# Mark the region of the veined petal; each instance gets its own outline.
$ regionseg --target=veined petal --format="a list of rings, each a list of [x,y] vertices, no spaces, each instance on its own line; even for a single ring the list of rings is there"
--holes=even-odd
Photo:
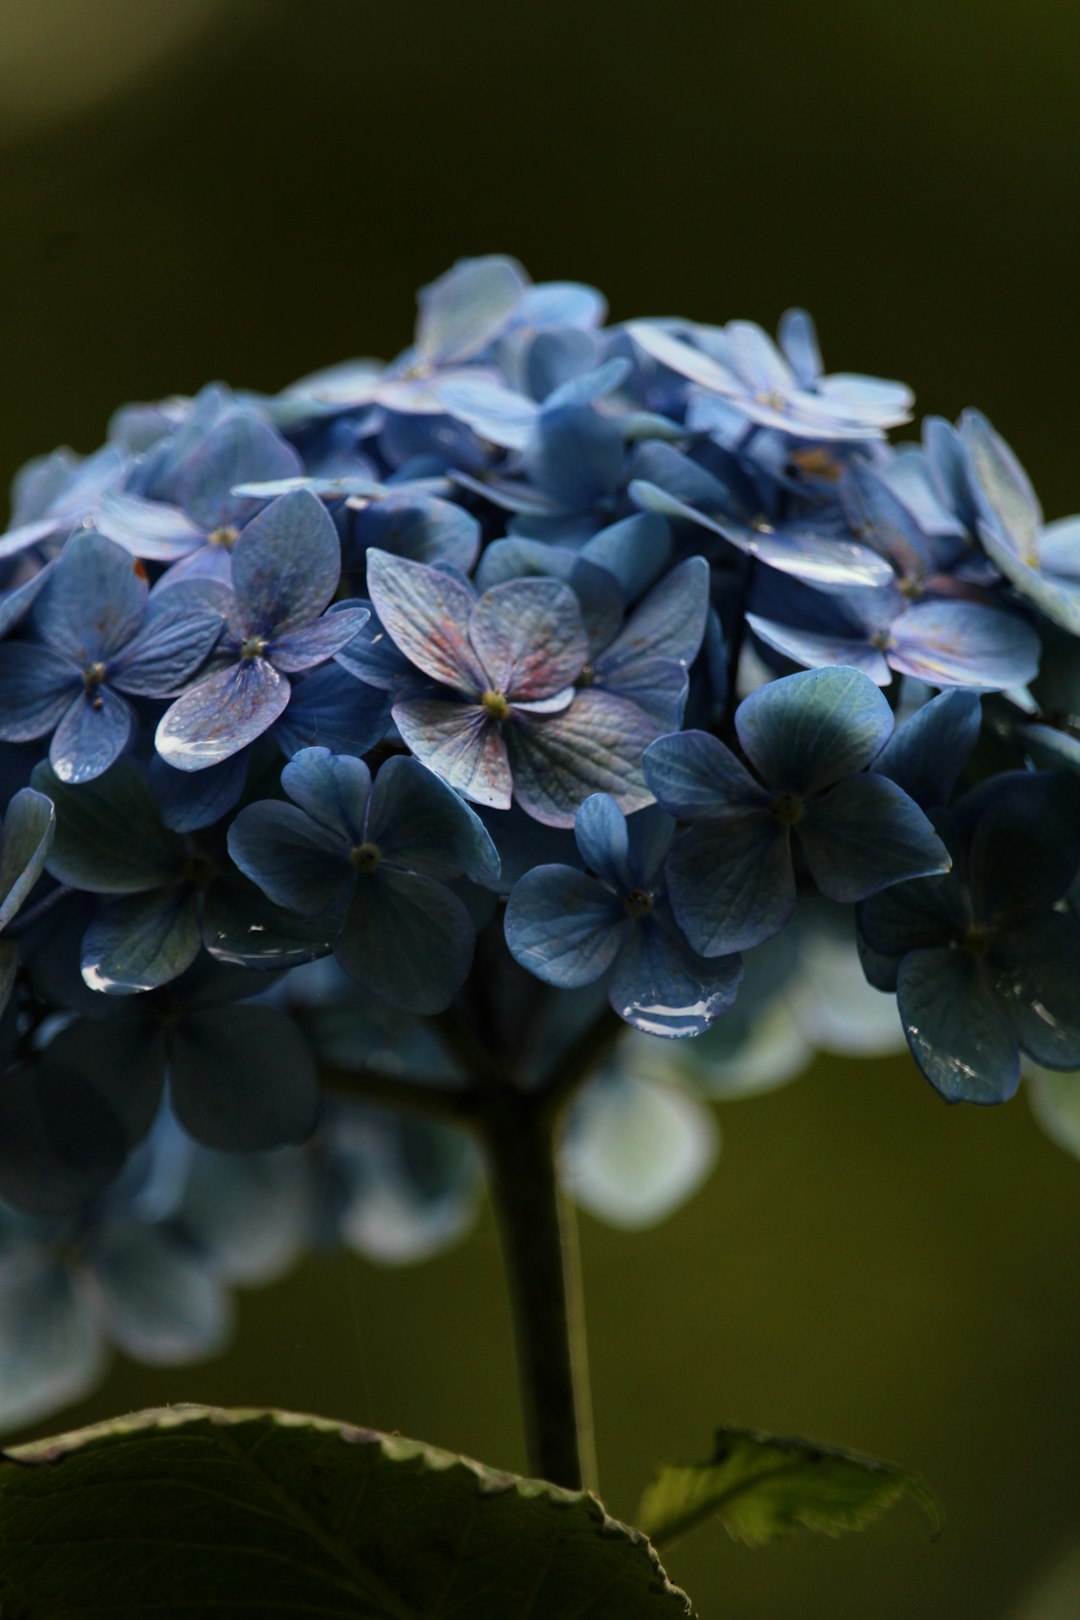
[[[978,739],[981,727],[981,706],[978,694],[952,689],[933,698],[898,728],[873,763],[872,770],[893,780],[924,809],[946,806]]]
[[[699,652],[704,634],[709,602],[709,566],[703,557],[692,557],[672,570],[656,584],[635,610],[618,636],[595,662],[597,670],[610,683],[611,674],[626,664],[647,656],[668,658],[688,667]]]
[[[767,808],[770,795],[755,780],[729,748],[709,733],[692,730],[661,737],[646,750],[643,762],[645,779],[660,805],[670,814],[680,820],[693,822],[706,821],[728,812],[732,806]]]
[[[594,878],[563,865],[535,866],[521,878],[512,891],[505,915],[506,941],[514,958],[524,967],[549,984],[570,989],[594,982],[615,960],[631,921],[620,897]]]
[[[993,992],[989,971],[965,951],[947,948],[912,950],[901,963],[897,984],[898,1003],[907,1041],[922,1072],[946,1101],[991,1104],[1005,1101],[1015,1093],[1021,1076],[1017,1042]]]
[[[40,876],[53,843],[56,823],[55,809],[51,800],[33,788],[24,787],[14,794],[3,817],[2,840],[0,844],[0,933],[16,914]]]
[[[205,531],[178,507],[146,498],[130,492],[107,491],[97,505],[94,522],[98,532],[122,546],[134,556],[156,561],[171,562],[201,547],[206,541]]]
[[[241,529],[263,505],[262,499],[251,499],[232,493],[237,485],[294,476],[304,471],[298,454],[252,410],[230,410],[206,432],[184,465],[177,486],[177,500],[184,510],[207,532],[223,527]]]
[[[967,601],[927,601],[914,604],[892,622],[886,654],[893,668],[935,686],[965,686],[988,690],[1025,686],[1037,673],[1040,651],[1039,637],[1031,626],[1016,615],[994,607]]]
[[[732,806],[721,815],[692,827],[675,841],[666,863],[669,899],[677,921],[692,949],[705,957],[727,956],[747,949],[778,933],[793,913],[796,893],[788,830],[763,808]]]
[[[279,638],[319,617],[331,601],[341,574],[340,542],[334,524],[321,500],[303,489],[270,502],[244,529],[232,550],[233,585],[248,633]]]
[[[394,704],[392,713],[401,735],[416,757],[457,791],[473,801],[503,810],[510,807],[512,782],[506,744],[490,714],[478,705],[419,699]]]
[[[85,783],[103,774],[119,757],[126,747],[132,728],[132,714],[127,702],[103,684],[92,691],[79,692],[54,732],[49,752],[49,761],[58,778],[68,784]]]
[[[378,499],[372,499],[354,520],[351,546],[364,551],[371,547],[427,564],[446,563],[464,572],[470,571],[476,561],[481,539],[480,523],[473,515],[451,501],[387,487]]]
[[[496,848],[478,815],[441,778],[417,760],[398,756],[384,762],[375,779],[365,837],[378,846],[383,858],[392,865],[405,867],[442,879],[465,874],[477,882],[490,886],[498,879],[500,863]]]
[[[444,885],[425,875],[381,867],[360,878],[344,924],[335,944],[335,956],[346,973],[391,1005],[423,1017],[445,1010],[465,980],[471,964],[475,940],[474,927],[462,902]]]
[[[883,775],[863,774],[842,780],[824,794],[807,801],[803,818],[794,829],[816,883],[823,894],[836,901],[855,902],[902,881],[943,873],[951,867],[950,856],[924,813],[900,787]]]
[[[480,597],[469,619],[469,638],[485,672],[489,686],[513,700],[526,702],[555,695],[576,679],[588,658],[588,643],[574,591],[555,579],[525,578],[495,586]]]
[[[653,795],[646,785],[641,770],[641,754],[656,735],[656,723],[637,706],[605,692],[587,688],[560,714],[532,717],[515,711],[506,733],[515,799],[528,814],[550,826],[572,827],[578,808],[592,792],[608,792],[626,813],[652,802]]]
[[[68,543],[33,608],[32,621],[43,641],[81,665],[110,657],[134,637],[145,615],[148,597],[147,571],[126,549],[94,531],[80,530]]]
[[[477,599],[469,587],[448,573],[371,548],[367,555],[368,588],[380,621],[396,646],[416,667],[435,680],[470,694],[480,695],[488,687],[485,674],[469,642],[469,619]]]
[[[588,797],[579,809],[574,824],[574,835],[583,864],[616,891],[627,891],[636,886],[631,871],[629,837],[627,819],[608,793],[596,793]]]
[[[315,746],[327,747],[334,753],[362,756],[385,736],[390,724],[390,695],[358,679],[336,661],[322,666],[293,681],[289,705],[273,727],[273,736],[285,754],[292,757],[302,749]]]
[[[288,704],[290,692],[289,680],[263,658],[248,659],[210,675],[192,687],[171,705],[156,728],[155,741],[158,752],[174,768],[191,771],[221,762],[248,745],[272,725]]]
[[[429,365],[455,364],[479,353],[508,324],[529,284],[515,261],[502,255],[462,260],[419,293],[416,350],[418,357]]]
[[[325,827],[319,825],[295,805],[264,801],[243,808],[227,832],[229,852],[238,868],[276,904],[303,914],[319,915],[354,881],[347,844]]]
[[[34,643],[12,642],[0,644],[0,739],[15,742],[31,740],[51,732],[70,707],[73,694],[79,691],[82,679],[79,670],[70,660]]]
[[[1052,911],[1024,927],[1009,930],[995,945],[991,957],[996,974],[995,990],[1021,1047],[1045,1067],[1071,1070],[1080,1067],[1080,980],[1075,967],[1080,958],[1080,925],[1074,917]]]
[[[752,764],[770,786],[808,792],[816,791],[866,766],[878,754],[893,731],[893,713],[881,692],[865,674],[855,668],[833,667],[796,674],[768,683],[745,698],[736,711],[735,724],[739,740]]]
[[[197,893],[189,886],[122,897],[102,906],[83,939],[81,961],[83,979],[91,989],[108,994],[123,995],[154,989],[175,979],[193,963],[201,947],[198,915],[199,903]]]
[[[108,680],[120,690],[135,695],[165,697],[173,694],[196,672],[210,654],[222,630],[222,619],[215,613],[192,611],[184,605],[182,588],[178,586],[173,593],[178,599],[175,611],[165,607],[148,618],[143,629],[107,666]]]
[[[326,747],[313,747],[298,754],[281,771],[281,786],[297,806],[328,835],[327,847],[345,850],[364,841],[371,790],[371,775],[366,763],[354,757],[333,755]]]
[[[844,637],[841,633],[829,634],[787,626],[755,613],[747,613],[745,622],[762,642],[795,662],[811,668],[846,666],[858,669],[882,688],[892,682],[892,672],[883,653],[871,643],[868,636],[858,640]]]
[[[346,648],[370,617],[368,610],[360,607],[348,607],[326,614],[321,619],[274,638],[267,650],[268,656],[276,668],[286,673],[300,672],[324,663]]]
[[[178,881],[186,856],[183,839],[165,826],[149,788],[145,773],[131,760],[125,758],[93,782],[71,786],[61,781],[45,762],[36,766],[31,777],[34,787],[49,797],[57,807],[56,837],[46,865],[49,872],[61,883],[98,894],[138,893]]]
[[[732,1006],[742,974],[741,957],[734,955],[706,959],[694,953],[673,929],[664,928],[656,918],[648,917],[629,930],[613,970],[609,993],[612,1008],[628,1023],[647,1034],[672,1038],[697,1036]]]

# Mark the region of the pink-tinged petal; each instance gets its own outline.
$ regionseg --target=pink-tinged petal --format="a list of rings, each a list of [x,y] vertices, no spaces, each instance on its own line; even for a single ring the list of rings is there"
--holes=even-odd
[[[172,767],[188,771],[200,770],[233,756],[267,730],[286,708],[290,693],[290,682],[264,659],[258,658],[243,661],[210,675],[184,693],[166,712],[158,726],[155,739],[158,754]]]
[[[492,688],[519,702],[544,699],[559,693],[580,674],[588,658],[588,643],[575,594],[569,587],[554,579],[524,578],[494,586],[481,597],[469,619],[469,637]]]
[[[653,803],[653,796],[645,784],[641,768],[642,750],[657,737],[657,724],[636,705],[604,692],[586,689],[563,714],[534,718],[516,711],[506,732],[516,800],[534,819],[558,828],[573,826],[578,807],[594,792],[608,792],[625,813]]]
[[[482,706],[433,700],[408,700],[394,705],[392,713],[401,735],[417,759],[467,798],[493,808],[508,809],[511,802],[511,775],[506,746],[494,719]]]
[[[475,604],[475,595],[465,583],[444,571],[372,548],[367,554],[367,576],[369,593],[381,623],[399,650],[421,671],[437,681],[470,693],[481,693],[487,689],[487,679],[468,639],[469,620]]]

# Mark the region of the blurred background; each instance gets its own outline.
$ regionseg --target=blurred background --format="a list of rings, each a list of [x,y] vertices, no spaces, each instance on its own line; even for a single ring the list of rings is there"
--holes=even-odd
[[[924,412],[982,407],[1024,458],[1051,516],[1080,507],[1077,287],[1080,257],[1069,222],[1080,198],[1080,15],[1057,0],[908,0],[903,7],[856,0],[766,0],[754,7],[578,3],[375,6],[349,0],[6,0],[0,50],[0,328],[6,380],[0,467],[62,444],[92,450],[120,401],[191,392],[211,377],[267,391],[339,358],[396,353],[411,335],[414,291],[464,254],[512,252],[537,279],[579,278],[606,290],[614,318],[659,314],[774,321],[793,302],[815,311],[829,370],[862,370],[911,382]],[[1080,1598],[1080,1166],[1037,1131],[1022,1100],[992,1113],[946,1110],[906,1060],[823,1060],[794,1087],[720,1108],[724,1152],[708,1186],[667,1222],[637,1235],[582,1221],[603,1488],[612,1511],[628,1515],[655,1461],[705,1455],[721,1419],[847,1443],[918,1468],[943,1496],[950,1523],[936,1544],[907,1509],[843,1543],[802,1538],[753,1554],[704,1529],[666,1559],[705,1616],[758,1620],[1076,1620]],[[434,1262],[394,1271],[342,1256],[309,1259],[278,1286],[242,1296],[238,1335],[227,1357],[180,1371],[118,1364],[100,1393],[35,1432],[174,1399],[285,1405],[404,1431],[512,1468],[524,1463],[496,1234],[486,1217],[466,1243]]]

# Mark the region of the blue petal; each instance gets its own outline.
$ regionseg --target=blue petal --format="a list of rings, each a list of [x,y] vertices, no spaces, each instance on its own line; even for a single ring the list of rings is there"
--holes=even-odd
[[[822,374],[823,366],[815,327],[812,317],[803,309],[793,308],[785,311],[780,318],[778,334],[780,348],[800,387],[811,388]]]
[[[80,671],[72,662],[42,646],[26,642],[0,643],[0,739],[14,742],[30,740],[51,732],[71,705],[72,696],[81,686]]]
[[[57,1214],[76,1209],[103,1190],[118,1174],[129,1150],[129,1138],[107,1101],[97,1089],[71,1068],[52,1061],[39,1059],[33,1066],[9,1070],[0,1089],[0,1197],[17,1208],[35,1214]]]
[[[232,549],[232,570],[234,587],[246,630],[251,634],[280,637],[320,616],[332,600],[341,572],[340,542],[334,524],[322,502],[305,489],[276,499],[250,522]]]
[[[732,1005],[742,974],[741,958],[734,955],[707,960],[695,954],[671,927],[663,927],[655,917],[648,917],[631,929],[620,950],[609,988],[611,1006],[626,1022],[648,1034],[673,1038],[699,1035]]]
[[[4,637],[29,612],[56,567],[55,559],[38,570],[32,577],[13,589],[0,592],[0,637]]]
[[[914,516],[884,480],[864,461],[853,461],[846,468],[841,486],[841,494],[845,512],[855,533],[871,541],[890,561],[898,574],[917,579],[933,569],[934,557],[932,548]]]
[[[307,625],[275,638],[267,649],[267,655],[276,667],[286,673],[300,672],[324,663],[347,647],[370,617],[366,608],[352,606],[340,608]]]
[[[33,622],[43,641],[82,665],[111,657],[135,635],[146,613],[148,594],[146,570],[127,550],[93,531],[80,530],[69,542],[33,608]]]
[[[82,970],[84,981],[95,991],[118,995],[150,990],[173,981],[191,965],[201,948],[198,895],[188,887],[118,898],[102,907],[83,939]]]
[[[56,835],[46,869],[63,884],[101,894],[137,893],[177,881],[186,858],[183,840],[165,827],[142,770],[132,760],[121,760],[105,775],[90,783],[71,786],[61,782],[44,762],[33,769],[33,786],[53,800],[57,811]]]
[[[564,581],[573,591],[579,605],[583,624],[591,647],[606,646],[617,632],[623,617],[623,594],[617,581],[608,570],[563,547],[522,537],[493,541],[486,549],[476,572],[475,584],[483,591],[515,579],[546,576]]]
[[[335,662],[319,668],[293,682],[289,706],[273,727],[273,737],[290,758],[305,747],[324,746],[334,752],[362,756],[384,737],[390,724],[390,699],[387,693],[365,683]]]
[[[601,655],[594,664],[595,678],[591,684],[592,689],[606,692],[633,705],[653,721],[653,734],[677,730],[681,726],[689,687],[689,678],[684,663],[669,658],[645,656],[635,657],[631,648],[624,648],[620,659],[610,661],[607,654]]]
[[[95,526],[99,532],[123,547],[136,557],[157,561],[170,562],[187,555],[205,543],[205,531],[178,507],[145,498],[133,492],[108,492],[102,497],[95,514]]]
[[[49,752],[49,761],[58,778],[69,784],[85,783],[101,775],[116,761],[127,746],[132,727],[132,714],[127,702],[103,684],[92,691],[82,692],[77,695],[54,732]]]
[[[893,621],[889,637],[888,658],[893,668],[935,686],[957,685],[992,690],[1023,686],[1034,678],[1039,665],[1040,641],[1032,627],[1014,614],[970,601],[928,601],[915,604]]]
[[[0,844],[0,932],[12,920],[41,875],[54,840],[56,815],[52,800],[28,786],[17,791],[10,801],[3,819],[2,840]]]
[[[195,673],[210,654],[222,630],[222,619],[217,614],[194,611],[187,605],[187,591],[178,585],[169,595],[177,599],[148,617],[143,629],[108,665],[108,680],[122,691],[136,695],[167,697],[177,692]]]
[[[627,818],[607,793],[597,793],[588,797],[578,811],[574,824],[574,834],[582,862],[614,890],[627,891],[635,886],[630,867],[629,840]]]
[[[939,948],[912,951],[903,959],[898,976],[898,1002],[908,1044],[924,1075],[946,1100],[990,1104],[1005,1101],[1015,1093],[1021,1076],[1018,1046],[994,994],[986,970],[965,951]]]
[[[414,759],[393,757],[382,766],[375,780],[365,837],[376,844],[386,860],[443,880],[463,873],[480,884],[491,885],[498,880],[500,862],[494,845],[479,816],[432,772]]]
[[[603,294],[587,284],[560,281],[543,283],[525,288],[516,307],[512,325],[534,328],[557,327],[591,328],[601,326],[608,306]]]
[[[1060,771],[1031,773],[1017,770],[990,778],[963,802],[970,807],[973,796],[981,807],[971,841],[970,858],[970,885],[978,919],[990,922],[1001,914],[1023,916],[1052,907],[1064,897],[1080,867],[1080,777]]]
[[[177,1118],[195,1140],[231,1152],[259,1151],[306,1140],[315,1127],[319,1098],[310,1046],[290,1017],[268,1006],[233,1005],[185,1014],[177,1028],[170,1057],[170,1095]]]
[[[780,931],[793,912],[796,894],[788,830],[765,810],[733,806],[722,815],[691,828],[674,843],[666,865],[668,893],[675,917],[693,950],[706,957],[726,956],[752,947]]]
[[[298,455],[254,412],[238,410],[225,415],[209,430],[183,468],[176,494],[179,505],[207,532],[219,528],[242,528],[263,504],[262,500],[234,495],[233,487],[248,482],[259,482],[297,475],[304,471]]]
[[[241,751],[219,764],[193,773],[175,769],[156,753],[152,755],[148,767],[149,782],[164,825],[182,834],[213,826],[233,809],[243,794],[247,779],[248,755]]]
[[[844,666],[857,668],[879,686],[890,685],[892,674],[884,654],[865,637],[858,639],[844,637],[840,632],[832,634],[802,629],[781,624],[755,613],[747,613],[745,622],[766,645],[797,663],[813,668]]]
[[[926,704],[898,728],[873,763],[872,769],[896,782],[923,810],[946,805],[978,739],[981,726],[981,705],[977,694],[953,689],[939,695]]]
[[[860,935],[877,956],[899,959],[910,951],[944,945],[965,933],[968,921],[966,898],[956,875],[948,875],[902,883],[876,895],[860,906],[857,915]]]
[[[144,1363],[172,1365],[208,1356],[223,1348],[230,1326],[229,1302],[206,1260],[172,1233],[156,1225],[116,1221],[107,1223],[97,1235],[93,1250],[95,1290],[111,1340],[129,1355]]]
[[[475,940],[474,927],[462,902],[446,886],[424,875],[393,870],[381,866],[360,878],[343,929],[335,944],[335,955],[342,968],[361,985],[393,1006],[425,1017],[446,1009],[465,980],[471,964]]]
[[[565,712],[533,718],[517,710],[508,729],[507,742],[516,800],[533,818],[552,826],[572,826],[579,806],[593,792],[608,792],[626,813],[652,802],[653,796],[645,784],[640,765],[643,751],[656,735],[658,725],[638,707],[604,691],[588,689],[579,692]]]
[[[480,258],[461,260],[434,282],[421,289],[418,296],[419,312],[415,347],[419,358],[431,365],[461,362],[480,352],[509,323],[528,285],[516,261],[503,256],[492,255]]]
[[[730,370],[704,353],[659,327],[644,321],[634,321],[626,324],[625,329],[634,342],[652,358],[682,376],[707,389],[727,395],[739,392],[739,382]]]
[[[463,376],[452,380],[436,382],[434,391],[449,415],[466,424],[477,434],[494,445],[519,451],[524,449],[536,424],[539,408],[532,399],[492,379]]]
[[[296,806],[267,800],[245,807],[234,820],[228,832],[228,850],[238,868],[276,904],[303,914],[322,914],[354,879],[347,844]]]
[[[373,609],[370,618],[346,649],[336,657],[337,664],[357,680],[374,689],[396,696],[421,695],[429,690],[428,680],[405,656],[386,632]]]
[[[687,668],[700,651],[709,604],[709,568],[704,558],[692,557],[668,573],[648,594],[632,614],[618,637],[595,662],[606,678],[623,663],[635,661],[643,655],[673,659]]]
[[[795,829],[815,882],[825,896],[844,903],[862,900],[895,883],[945,872],[951,865],[949,854],[922,810],[891,779],[873,774],[852,776],[806,804],[804,816]]]
[[[334,913],[305,917],[280,910],[249,881],[238,873],[217,882],[205,893],[203,920],[203,942],[216,961],[237,968],[268,970],[289,968],[328,955],[340,918]]]
[[[5,1430],[30,1423],[89,1394],[103,1372],[104,1356],[99,1327],[87,1294],[77,1287],[73,1273],[45,1246],[29,1243],[25,1250],[13,1247],[0,1261],[0,1427]]]
[[[773,786],[811,793],[863,768],[879,753],[893,730],[893,713],[881,692],[867,676],[854,668],[836,667],[796,674],[772,682],[750,694],[736,710],[736,730],[743,749],[764,780]]]
[[[477,705],[436,700],[411,700],[393,705],[393,716],[401,735],[417,758],[456,790],[474,802],[506,810],[511,803],[512,779],[506,744],[488,711]]]
[[[442,571],[373,549],[367,553],[368,588],[381,623],[399,650],[419,669],[435,680],[469,693],[483,693],[487,680],[468,639],[469,619],[477,598],[468,586]]]
[[[623,440],[617,425],[588,406],[564,406],[543,412],[522,458],[522,464],[530,480],[540,492],[552,496],[565,511],[584,511],[613,495],[621,480],[624,457]]]
[[[961,418],[960,434],[974,478],[976,496],[982,513],[993,530],[1002,532],[1012,550],[1021,557],[1038,555],[1038,534],[1042,524],[1042,512],[1030,481],[1011,449],[980,412],[967,409]]]
[[[334,845],[348,848],[364,840],[372,778],[367,765],[355,757],[334,755],[322,746],[303,751],[281,770],[282,787],[297,806],[329,835]]]
[[[547,983],[566,989],[591,984],[611,966],[632,923],[620,898],[594,878],[565,866],[537,866],[520,879],[511,894],[505,914],[506,940],[512,955],[520,964]]]
[[[246,747],[271,726],[288,705],[290,690],[288,679],[263,658],[248,659],[209,676],[192,687],[171,705],[156,728],[155,744],[160,755],[174,768],[190,771],[217,764]]]
[[[662,516],[646,512],[635,514],[601,530],[586,543],[582,555],[612,573],[618,581],[627,600],[633,601],[642,594],[668,564],[672,548],[671,528]]]
[[[751,776],[730,749],[709,733],[693,730],[659,738],[646,751],[643,762],[645,780],[663,808],[679,820],[697,822],[725,814],[732,806],[767,807],[770,797]]]
[[[469,636],[490,687],[515,701],[526,702],[546,698],[564,690],[582,671],[588,656],[588,644],[574,591],[557,580],[530,578],[510,581],[484,592],[475,606],[469,621]]]
[[[379,499],[370,501],[354,522],[352,544],[364,551],[371,547],[428,564],[444,562],[467,574],[476,562],[481,536],[480,524],[474,516],[452,502],[388,489]]]

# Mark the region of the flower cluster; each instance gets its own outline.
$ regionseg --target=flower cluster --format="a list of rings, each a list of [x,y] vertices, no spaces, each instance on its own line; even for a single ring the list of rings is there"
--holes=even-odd
[[[370,1069],[390,1018],[405,1020],[400,1079],[458,1085],[470,1040],[520,1080],[549,1066],[608,1005],[632,1030],[623,1064],[584,1096],[565,1172],[586,1203],[635,1218],[593,1126],[639,1104],[671,1147],[671,1188],[702,1172],[708,1128],[656,1101],[654,1037],[697,1037],[676,1064],[709,1092],[757,1082],[768,1010],[800,961],[803,1032],[827,1045],[841,1026],[902,1028],[919,1067],[947,1099],[998,1102],[1016,1090],[1023,1061],[1066,1072],[1080,1063],[1080,518],[1046,523],[1020,462],[981,414],[925,422],[919,441],[887,439],[911,419],[905,385],[824,370],[809,316],[788,311],[775,342],[757,325],[659,319],[606,325],[602,295],[572,282],[535,285],[510,258],[464,260],[422,292],[414,343],[390,365],[353,360],[268,397],[224,388],[118,411],[103,447],[84,459],[61,450],[22,469],[0,551],[0,1296],[59,1298],[26,1257],[33,1245],[64,1271],[65,1333],[88,1367],[99,1343],[70,1268],[97,1268],[87,1298],[111,1300],[117,1343],[140,1342],[124,1284],[144,1265],[187,1290],[192,1253],[214,1251],[183,1192],[191,1165],[242,1153],[348,1157],[318,1075]],[[211,1344],[225,1314],[204,1266],[190,1349]],[[660,1148],[658,1180],[635,1158],[645,1208],[660,1208],[670,1189]],[[385,1117],[362,1112],[370,1142],[391,1139]],[[126,1209],[141,1259],[118,1253]],[[437,1047],[448,1017],[468,1038]]]

